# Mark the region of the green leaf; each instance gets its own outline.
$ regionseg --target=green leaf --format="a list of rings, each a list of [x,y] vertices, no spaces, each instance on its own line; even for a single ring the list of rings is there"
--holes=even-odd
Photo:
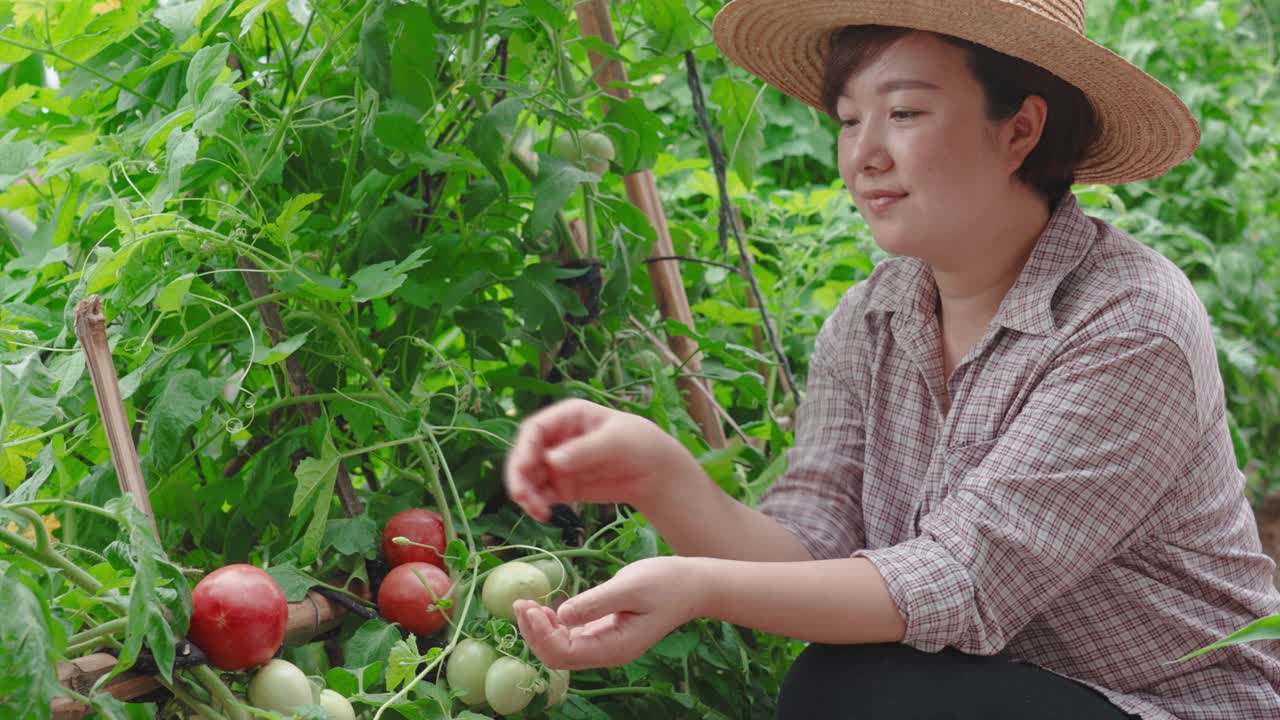
[[[613,162],[619,166],[621,174],[626,175],[653,168],[658,155],[663,150],[663,135],[666,127],[660,118],[648,108],[640,98],[636,97],[623,100],[608,96],[604,100],[608,109],[608,122],[602,129],[613,143],[617,154]]]
[[[683,0],[640,0],[639,7],[646,24],[650,31],[648,50],[660,55],[677,55],[696,46],[694,34],[698,26]]]
[[[11,448],[0,449],[0,481],[11,490],[16,489],[26,478],[27,470],[25,460]]]
[[[260,345],[255,346],[254,351],[253,362],[264,365],[270,365],[278,363],[287,358],[305,343],[311,331],[309,330],[293,335],[268,349]]]
[[[0,720],[44,720],[50,716],[50,699],[57,693],[59,686],[55,670],[55,658],[50,629],[51,621],[46,602],[36,586],[14,565],[0,566],[5,572],[0,578],[0,657],[0,706]]]
[[[759,154],[764,145],[763,122],[758,106],[762,92],[751,83],[737,80],[727,76],[723,76],[712,82],[711,99],[720,109],[717,118],[724,131],[723,150],[728,160],[740,178],[749,188],[752,184]]]
[[[323,198],[323,194],[317,193],[304,193],[291,197],[282,209],[276,221],[265,226],[264,231],[282,245],[288,247],[292,241],[295,232],[306,220],[311,214],[306,208]]]
[[[16,364],[0,366],[0,425],[18,425],[35,428],[41,427],[56,415],[56,401],[52,394],[52,377],[34,352]]]
[[[168,376],[162,389],[157,396],[158,401],[148,417],[142,443],[147,449],[145,461],[151,472],[164,472],[185,450],[183,443],[187,431],[199,421],[216,396],[219,389],[211,379],[193,369],[182,369]]]
[[[659,641],[651,648],[651,652],[666,658],[679,659],[689,657],[698,645],[700,641],[698,633],[687,631],[678,631],[670,634]]]
[[[499,185],[504,195],[510,191],[503,168],[519,115],[523,108],[523,99],[512,97],[495,104],[475,125],[464,143],[490,172]]]
[[[279,585],[283,591],[288,602],[298,602],[304,599],[311,588],[318,584],[317,580],[303,571],[292,563],[269,566],[266,570]]]
[[[312,506],[312,517],[305,534],[300,559],[302,564],[307,565],[316,560],[326,525],[338,467],[341,457],[332,442],[330,434],[326,433],[322,446],[321,457],[304,459],[299,465],[295,473],[298,483],[289,515],[296,516],[315,497],[315,502]]]
[[[188,66],[186,77],[187,92],[191,95],[196,105],[208,94],[224,71],[229,72],[227,64],[230,48],[228,42],[204,47],[195,54]]]
[[[528,233],[530,237],[536,238],[549,229],[556,213],[564,209],[566,203],[582,182],[595,182],[600,179],[596,174],[580,169],[553,156],[539,153],[539,171],[533,182],[534,206],[530,217]]]
[[[133,504],[133,498],[127,494],[111,500],[105,508],[119,516],[128,532],[130,553],[135,575],[130,585],[128,619],[125,643],[112,676],[133,666],[144,643],[152,653],[162,676],[171,682],[176,650],[176,639],[185,636],[189,624],[191,609],[190,587],[180,568],[168,561],[154,535],[148,520]],[[163,591],[175,600],[167,603],[161,597],[162,585],[166,585]],[[165,609],[172,617],[172,626]]]
[[[353,299],[360,302],[388,296],[397,290],[406,280],[406,273],[426,263],[423,258],[430,249],[423,247],[414,251],[406,258],[398,263],[391,261],[380,263],[363,268],[350,278],[356,287]]]
[[[41,158],[43,153],[42,148],[31,139],[15,140],[18,129],[14,129],[0,139],[0,191],[6,190],[16,179],[26,176]]]
[[[194,278],[193,273],[186,273],[169,283],[157,296],[155,302],[158,309],[162,312],[178,312],[189,290]]]
[[[335,551],[344,555],[359,555],[364,556],[377,551],[379,540],[378,527],[370,517],[363,515],[355,518],[330,520],[325,530],[325,541]]]
[[[385,19],[383,3],[377,3],[373,12],[366,16],[360,30],[359,39],[358,56],[361,75],[371,88],[381,95],[386,96],[391,94],[391,44]]]
[[[582,270],[567,270],[554,263],[538,263],[527,267],[521,275],[507,282],[514,296],[516,312],[523,320],[527,328],[544,344],[556,342],[565,334],[564,318],[565,314],[582,315],[585,311],[575,293],[557,282],[558,279],[580,275]]]
[[[361,668],[377,663],[385,662],[392,648],[401,638],[398,628],[378,619],[373,619],[366,622],[355,632],[344,648],[347,668]]]
[[[392,96],[411,105],[421,113],[432,112],[438,101],[435,90],[435,75],[439,62],[435,42],[423,40],[436,38],[438,33],[427,8],[414,4],[401,4],[390,7],[386,12],[385,22],[391,45],[390,62],[390,87]]]
[[[158,212],[165,202],[181,190],[183,171],[196,161],[199,145],[197,135],[175,128],[166,139],[166,171],[163,181],[159,183],[153,197],[153,210]]]
[[[420,657],[416,649],[416,645],[410,643],[415,636],[411,635],[407,638],[396,642],[392,647],[389,653],[386,680],[388,689],[394,691],[404,684],[412,680],[417,674]]]
[[[1173,662],[1182,662],[1199,656],[1213,650],[1241,643],[1265,640],[1280,640],[1280,615],[1272,615],[1253,622],[1219,641],[1184,656]]]

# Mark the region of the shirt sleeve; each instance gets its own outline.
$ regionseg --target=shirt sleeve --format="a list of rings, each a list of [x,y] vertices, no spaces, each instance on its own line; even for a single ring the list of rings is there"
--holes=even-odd
[[[757,508],[792,532],[816,559],[842,558],[866,546],[861,503],[861,494],[865,451],[862,397],[857,379],[857,334],[851,323],[861,321],[858,301],[860,285],[843,298],[837,310],[826,320],[815,341],[815,348],[811,358],[805,398],[797,407],[795,441],[787,453],[787,469],[763,494]]]
[[[905,643],[929,653],[950,646],[971,654],[994,654],[1049,605],[1133,541],[1135,528],[1150,514],[1195,449],[1201,434],[1191,367],[1185,354],[1174,341],[1150,331],[1132,330],[1089,340],[1062,355],[979,464],[960,477],[936,510],[920,519],[920,536],[892,547],[854,553],[874,562],[906,620]]]

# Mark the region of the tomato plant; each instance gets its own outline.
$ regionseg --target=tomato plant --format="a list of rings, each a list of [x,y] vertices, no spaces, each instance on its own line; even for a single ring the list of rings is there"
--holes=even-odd
[[[193,606],[188,636],[209,658],[212,664],[225,670],[241,670],[265,663],[277,652],[284,638],[288,614],[288,606],[283,592],[275,580],[263,570],[247,564],[234,564],[217,569],[199,581],[192,592]]]
[[[416,508],[399,512],[388,521],[383,530],[382,541],[383,557],[389,565],[396,566],[410,562],[425,562],[433,564],[443,569],[445,566],[443,552],[447,544],[442,516],[437,512],[425,509]],[[394,542],[395,538],[402,536],[416,545],[402,545]]]
[[[407,630],[419,635],[428,636],[438,632],[447,622],[447,616],[452,614],[452,608],[442,608],[436,601],[449,599],[452,582],[448,575],[437,566],[423,562],[410,562],[395,567],[384,579],[378,594],[378,606],[383,616],[388,620],[399,624]]]

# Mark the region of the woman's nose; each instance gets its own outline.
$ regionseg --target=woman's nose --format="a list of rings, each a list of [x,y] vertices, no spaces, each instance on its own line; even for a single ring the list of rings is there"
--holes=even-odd
[[[888,152],[879,130],[869,124],[865,124],[855,129],[855,134],[848,138],[849,158],[849,169],[856,173],[877,173],[886,171],[893,166],[893,161],[891,156]]]

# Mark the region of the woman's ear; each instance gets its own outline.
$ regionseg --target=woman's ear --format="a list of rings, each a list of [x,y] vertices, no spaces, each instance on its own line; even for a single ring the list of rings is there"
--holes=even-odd
[[[1026,158],[1039,143],[1045,126],[1047,115],[1047,104],[1043,98],[1035,95],[1025,98],[1020,109],[1013,117],[1006,121],[1003,144],[1008,154],[1007,161],[1008,171],[1011,175],[1022,166]]]

